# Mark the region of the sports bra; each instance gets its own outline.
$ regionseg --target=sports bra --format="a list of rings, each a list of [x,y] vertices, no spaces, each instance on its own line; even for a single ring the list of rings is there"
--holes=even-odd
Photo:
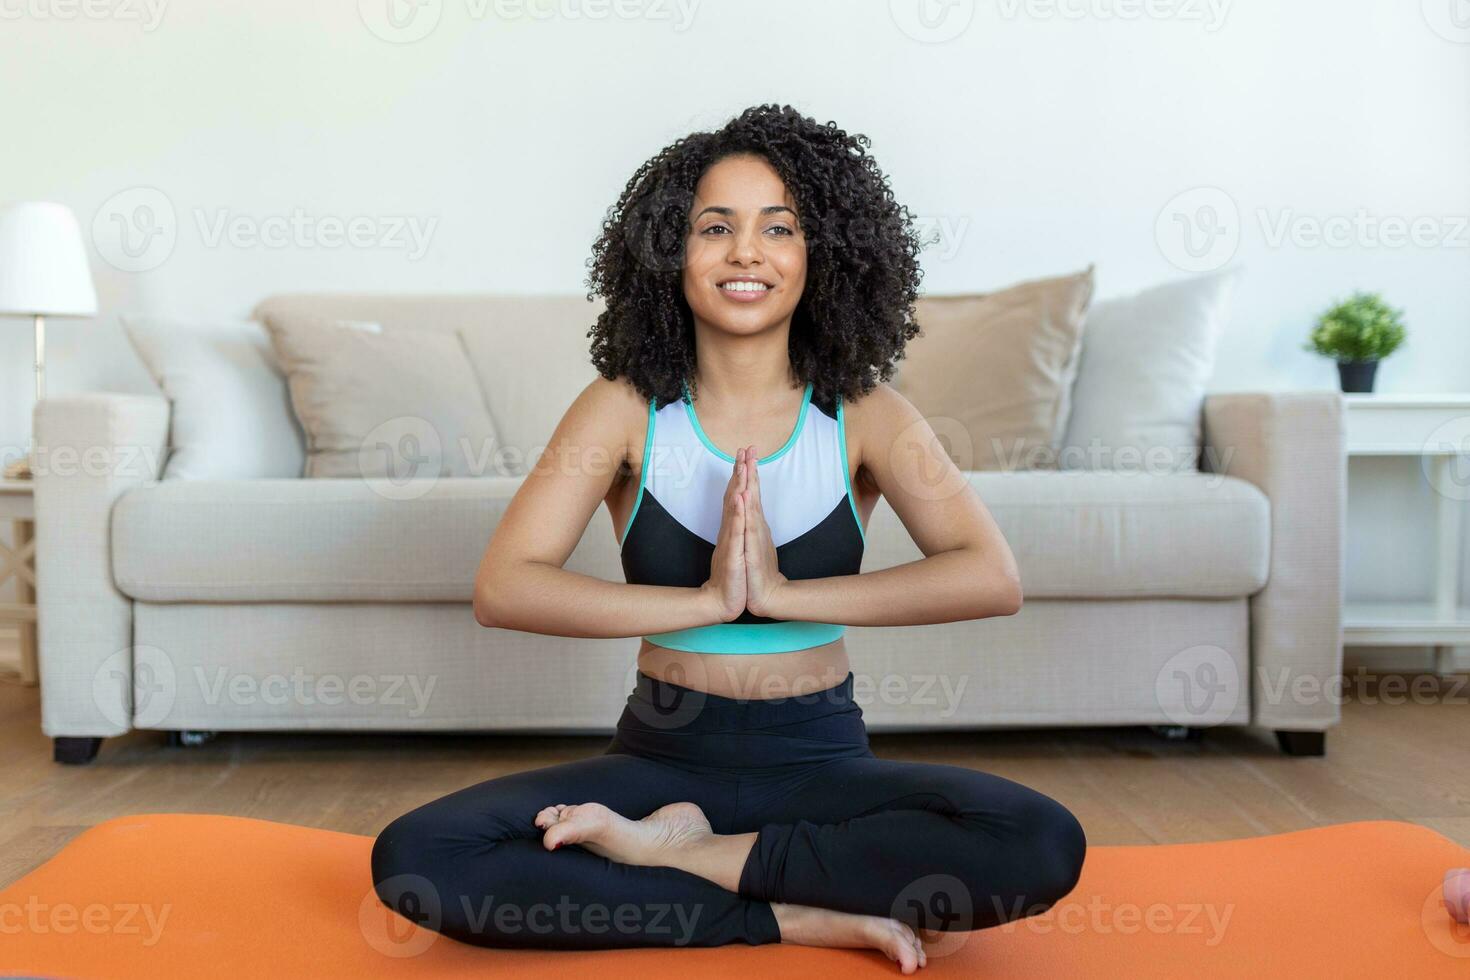
[[[699,588],[709,579],[712,557],[722,518],[723,496],[736,460],[713,446],[701,427],[685,384],[680,398],[660,407],[650,398],[640,486],[621,544],[621,561],[627,583]],[[781,574],[792,580],[859,574],[866,538],[851,489],[841,397],[834,404],[814,402],[808,381],[794,427],[783,447],[758,460],[763,512],[770,529]],[[760,617],[745,609],[736,620],[645,636],[650,642],[678,651],[726,654],[769,654],[802,649],[831,642],[845,634],[845,625]]]

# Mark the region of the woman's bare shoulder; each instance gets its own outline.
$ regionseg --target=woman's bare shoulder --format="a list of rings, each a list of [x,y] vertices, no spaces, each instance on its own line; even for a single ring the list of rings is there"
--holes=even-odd
[[[903,429],[922,416],[907,398],[889,383],[879,383],[871,390],[855,399],[845,400],[843,408],[847,429],[857,435],[890,433]]]
[[[608,379],[600,375],[585,386],[565,413],[562,424],[570,432],[578,432],[593,438],[604,447],[617,452],[621,459],[633,458],[633,450],[641,452],[648,411],[648,402],[626,377]]]

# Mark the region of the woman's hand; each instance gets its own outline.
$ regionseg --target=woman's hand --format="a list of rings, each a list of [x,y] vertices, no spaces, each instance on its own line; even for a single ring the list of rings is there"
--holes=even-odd
[[[745,565],[746,518],[742,492],[745,488],[744,449],[737,452],[737,460],[724,493],[721,524],[711,562],[710,578],[701,588],[710,595],[715,606],[720,611],[721,623],[737,619],[744,611],[747,603],[747,587]]]
[[[769,527],[764,517],[760,493],[759,469],[756,457],[751,446],[744,454],[744,467],[747,471],[743,495],[744,539],[747,606],[754,615],[775,618],[772,611],[777,594],[788,580],[779,570],[776,550]]]

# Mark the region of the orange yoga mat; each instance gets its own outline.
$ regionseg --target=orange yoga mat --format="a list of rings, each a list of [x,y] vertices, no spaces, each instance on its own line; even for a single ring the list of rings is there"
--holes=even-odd
[[[52,859],[0,893],[0,975],[90,978],[210,978],[524,977],[591,976],[598,980],[715,977],[768,980],[899,976],[896,966],[875,951],[809,949],[782,945],[582,952],[503,951],[470,947],[419,928],[379,905],[370,883],[368,837],[245,818],[191,814],[147,814],[110,819],[82,833]],[[1470,865],[1470,852],[1432,830],[1408,823],[1380,819],[1246,839],[1179,845],[1093,847],[1076,890],[1045,914],[978,932],[948,935],[932,946],[922,977],[1293,977],[1470,977],[1470,927],[1456,924],[1442,904],[1441,887],[1447,868]]]

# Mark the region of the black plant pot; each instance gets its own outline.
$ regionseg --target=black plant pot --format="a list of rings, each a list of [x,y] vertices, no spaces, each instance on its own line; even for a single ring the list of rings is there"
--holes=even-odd
[[[1375,372],[1379,362],[1375,359],[1367,361],[1338,361],[1337,365],[1339,373],[1341,388],[1344,393],[1372,393]]]

